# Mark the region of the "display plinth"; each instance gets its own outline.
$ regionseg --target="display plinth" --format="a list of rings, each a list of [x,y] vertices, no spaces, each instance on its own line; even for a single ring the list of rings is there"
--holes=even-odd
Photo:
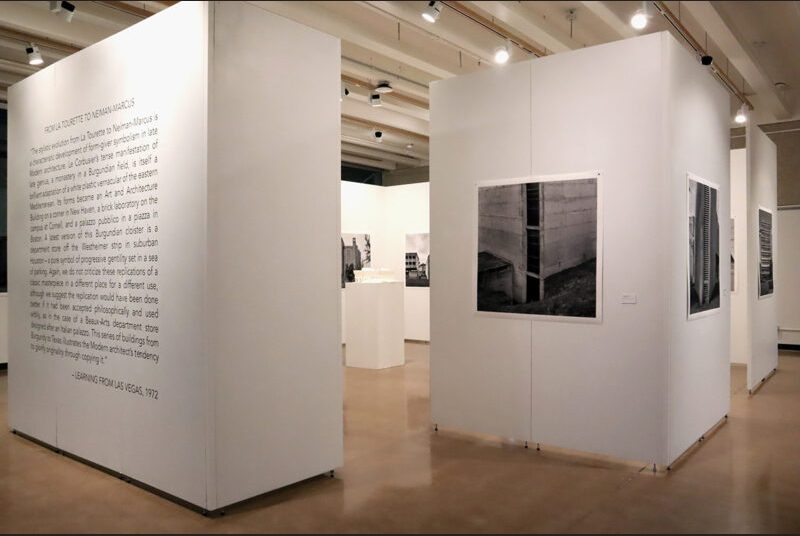
[[[346,283],[346,366],[351,367],[380,369],[403,365],[405,361],[404,354],[404,328],[403,283],[398,281],[384,282]]]
[[[342,372],[339,341],[338,228],[339,223],[340,41],[246,2],[182,2],[40,71],[9,88],[9,273],[10,327],[9,426],[24,434],[209,511],[330,471],[342,464]]]

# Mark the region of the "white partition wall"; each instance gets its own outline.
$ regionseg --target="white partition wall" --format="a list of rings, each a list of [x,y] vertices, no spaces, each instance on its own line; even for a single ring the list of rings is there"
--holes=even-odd
[[[342,394],[339,339],[338,243],[339,195],[339,41],[246,3],[182,3],[46,68],[9,89],[10,316],[9,419],[11,428],[142,482],[209,511],[324,472],[342,464]],[[316,74],[314,88],[304,82],[309,68]]]
[[[777,296],[781,291],[776,284],[772,293],[761,296],[759,290],[759,271],[760,255],[759,232],[759,212],[763,210],[771,214],[772,224],[772,265],[781,254],[778,239],[779,233],[777,207],[777,150],[775,145],[761,129],[756,126],[746,128],[747,152],[748,191],[747,205],[748,219],[747,239],[748,243],[748,273],[750,277],[750,284],[748,293],[750,333],[750,360],[748,368],[747,382],[749,390],[753,390],[778,366],[778,300]]]
[[[700,318],[687,319],[687,173],[698,175],[719,186],[718,220],[729,220],[728,96],[706,69],[666,32],[550,56],[486,72],[433,83],[431,98],[431,227],[438,274],[446,274],[445,284],[433,284],[431,300],[431,396],[433,421],[441,426],[667,465],[727,413],[729,400],[729,292],[727,227],[720,225],[720,308]],[[490,316],[475,313],[474,288],[477,222],[475,190],[478,181],[599,171],[602,258],[601,319],[587,322]]]
[[[749,301],[749,287],[753,284],[748,273],[749,265],[748,260],[748,219],[747,152],[745,148],[730,150],[731,202],[731,217],[734,222],[734,250],[731,255],[735,260],[735,268],[732,272],[731,293],[731,362],[745,365],[749,362],[750,346],[750,338],[748,311]]]
[[[776,260],[776,287],[781,290],[777,297],[777,304],[778,310],[777,317],[780,330],[778,343],[792,347],[800,347],[800,302],[797,298],[800,294],[800,273],[797,268],[800,264],[800,207],[779,207],[777,214],[778,226],[781,232],[780,239],[781,243],[780,252]]]

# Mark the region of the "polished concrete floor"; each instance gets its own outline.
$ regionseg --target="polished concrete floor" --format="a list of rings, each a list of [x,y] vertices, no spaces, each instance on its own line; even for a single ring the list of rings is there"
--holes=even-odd
[[[575,458],[465,435],[430,431],[428,393],[428,345],[407,344],[408,366],[382,371],[346,370],[345,463],[333,479],[322,477],[263,496],[228,509],[225,517],[210,519],[5,431],[7,415],[7,376],[0,374],[0,532],[399,532],[482,532],[487,531],[510,532],[800,532],[800,356],[782,354],[778,373],[752,398],[744,387],[744,368],[733,367],[731,419],[671,473],[654,475],[644,468]]]

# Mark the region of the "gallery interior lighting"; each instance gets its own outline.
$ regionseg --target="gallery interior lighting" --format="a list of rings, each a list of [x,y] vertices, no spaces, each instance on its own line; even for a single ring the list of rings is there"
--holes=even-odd
[[[641,30],[645,28],[648,23],[649,15],[647,7],[647,1],[642,1],[642,7],[634,13],[630,20],[630,23],[633,28],[637,30]]]
[[[380,80],[375,88],[375,92],[383,94],[390,93],[394,90],[393,89],[389,81],[385,80]]]
[[[737,113],[734,119],[734,121],[738,124],[742,124],[746,123],[747,120],[746,109],[744,104],[742,104]]]
[[[345,97],[349,96],[350,92],[345,83],[341,81],[341,84],[340,103]]]
[[[49,4],[49,8],[51,12],[56,13],[63,13],[64,17],[67,22],[71,22],[76,10],[76,6],[70,2],[64,1],[50,0]]]
[[[36,66],[43,64],[43,58],[36,44],[31,43],[26,49],[28,60],[28,64]]]
[[[510,50],[508,44],[502,46],[495,49],[494,56],[494,62],[498,64],[506,64],[510,57]]]
[[[370,94],[369,99],[369,104],[374,107],[378,107],[382,106],[382,102],[380,93],[374,93],[374,92]]]
[[[438,19],[440,15],[442,8],[442,1],[429,1],[426,9],[422,12],[422,16],[427,22],[431,23],[435,23]]]

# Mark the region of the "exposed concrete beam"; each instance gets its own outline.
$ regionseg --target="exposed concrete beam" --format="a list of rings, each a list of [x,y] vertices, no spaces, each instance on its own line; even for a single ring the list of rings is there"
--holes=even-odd
[[[458,74],[455,69],[449,69],[433,64],[402,50],[396,44],[376,35],[363,25],[347,19],[324,4],[312,2],[272,1],[253,1],[249,2],[268,11],[278,14],[335,36],[354,44],[439,78],[448,78]]]
[[[494,51],[482,49],[462,34],[449,30],[441,24],[434,25],[424,22],[417,7],[403,2],[373,1],[365,1],[364,5],[373,9],[377,12],[394,20],[398,20],[417,31],[442,42],[450,46],[456,50],[460,50],[476,59],[488,64],[492,64],[491,57]],[[434,26],[433,31],[427,29]]]
[[[419,160],[414,158],[399,155],[360,145],[343,142],[342,145],[342,152],[358,156],[376,158],[410,166],[418,166],[424,163]]]
[[[388,106],[373,107],[366,102],[366,98],[362,97],[365,100],[360,100],[359,95],[351,95],[352,98],[344,99],[341,104],[341,111],[343,117],[347,116],[356,117],[370,123],[377,123],[411,132],[418,136],[424,136],[426,139],[429,131],[429,123],[425,120],[410,116],[402,111],[391,110]]]
[[[511,28],[523,34],[548,50],[557,53],[571,50],[578,47],[570,42],[570,38],[550,24],[543,20],[532,21],[524,7],[519,2],[497,1],[473,1],[467,3],[476,9],[495,18]]]
[[[629,24],[629,22],[621,19],[601,1],[587,1],[580,2],[589,10],[615,32],[621,38],[628,38],[638,35]]]
[[[343,162],[353,163],[385,170],[394,170],[398,166],[393,162],[389,162],[384,160],[367,158],[357,156],[349,154],[343,152],[341,158]]]
[[[28,76],[39,71],[39,68],[31,65],[8,60],[0,59],[0,72],[12,73],[17,75]]]
[[[762,99],[766,106],[777,120],[784,120],[791,117],[791,111],[776,90],[773,83],[762,69],[749,51],[749,46],[745,45],[743,39],[735,33],[732,27],[708,1],[683,2],[683,4],[692,16],[704,29],[738,71]]]
[[[418,150],[419,144],[415,145],[413,149],[406,149],[404,145],[399,145],[389,142],[378,143],[370,140],[365,140],[352,135],[342,134],[342,143],[347,143],[351,145],[355,145],[372,148],[379,149],[384,152],[413,158],[422,161],[428,161],[428,153],[426,148],[424,151]]]

